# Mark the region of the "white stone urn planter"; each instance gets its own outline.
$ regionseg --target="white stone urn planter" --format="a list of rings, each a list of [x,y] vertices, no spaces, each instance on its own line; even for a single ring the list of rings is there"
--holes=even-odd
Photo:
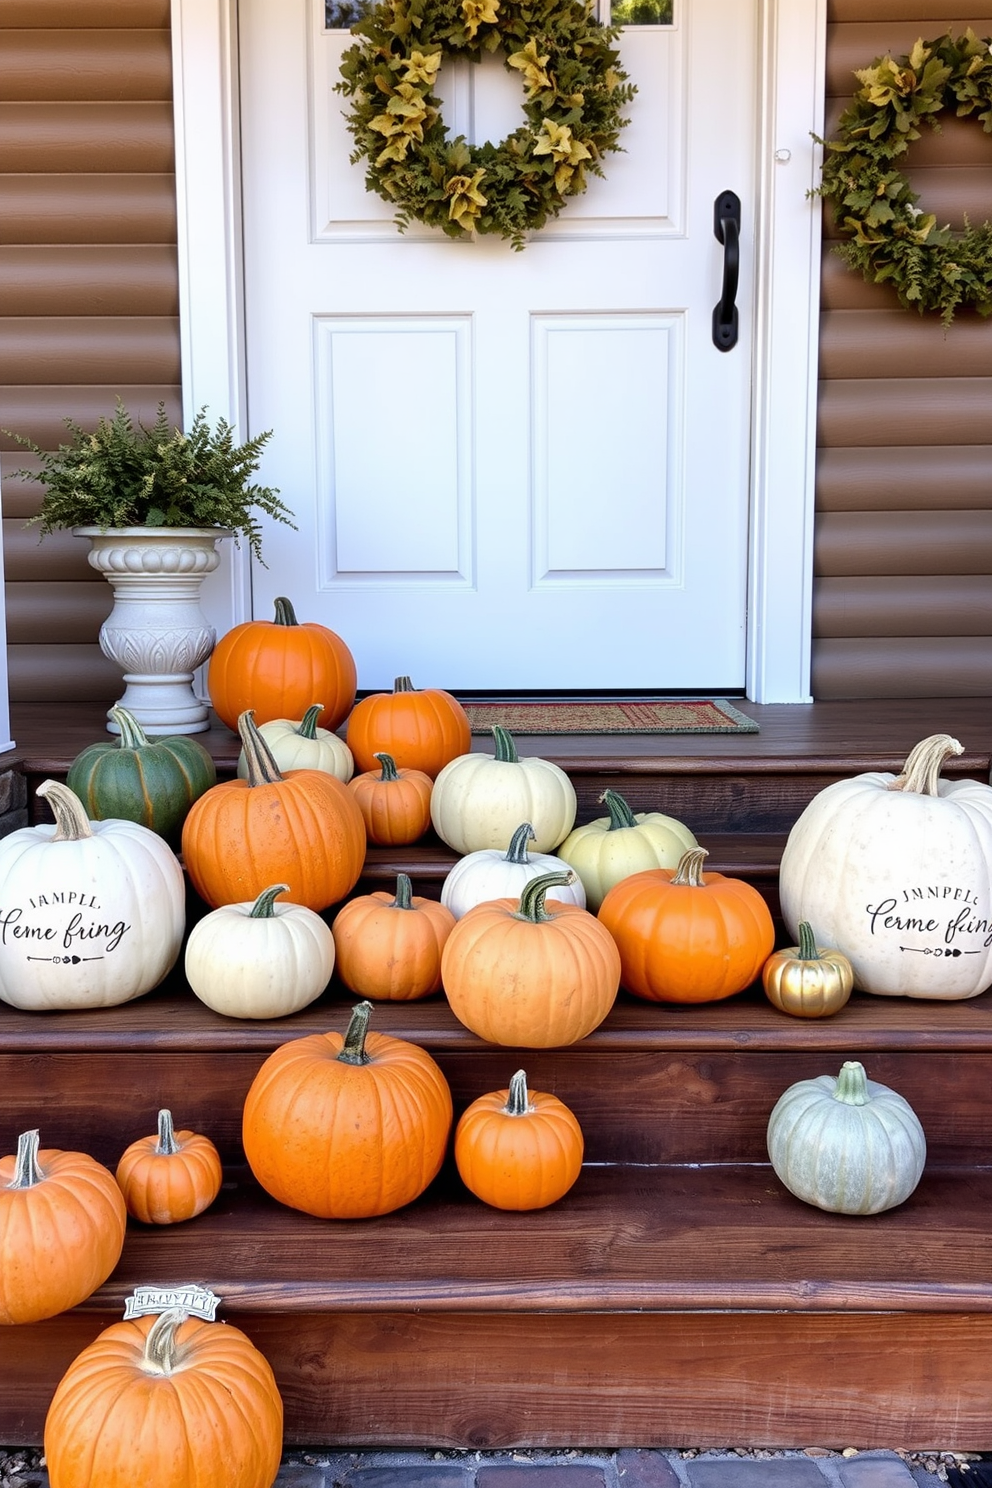
[[[126,690],[117,703],[133,715],[147,735],[157,736],[197,733],[209,728],[208,707],[195,696],[192,685],[194,672],[210,655],[217,636],[200,609],[201,581],[219,565],[218,540],[231,534],[224,528],[165,528],[137,527],[101,529],[95,526],[78,526],[72,531],[90,541],[89,563],[106,577],[114,590],[115,606],[101,628],[99,639],[102,651],[123,668]],[[110,720],[107,731],[117,734],[119,727]]]

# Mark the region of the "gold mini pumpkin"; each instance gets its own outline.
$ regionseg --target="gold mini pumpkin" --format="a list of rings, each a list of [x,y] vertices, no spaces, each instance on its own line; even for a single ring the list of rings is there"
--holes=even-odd
[[[838,950],[818,949],[810,924],[804,920],[799,926],[799,945],[772,953],[762,969],[762,982],[768,999],[781,1011],[797,1017],[827,1017],[839,1011],[849,1000],[853,987],[853,968],[847,957]]]

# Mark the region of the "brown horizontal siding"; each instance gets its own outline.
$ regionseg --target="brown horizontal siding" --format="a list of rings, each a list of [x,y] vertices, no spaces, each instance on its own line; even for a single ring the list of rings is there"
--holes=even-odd
[[[143,243],[176,243],[175,178],[170,174],[147,174],[123,173],[86,175],[0,174],[0,243],[16,244]]]
[[[816,524],[814,566],[817,577],[837,577],[859,575],[992,574],[992,510],[821,513]]]
[[[181,380],[178,321],[167,317],[64,317],[0,316],[0,369],[17,365],[19,377],[29,384],[67,385],[95,381],[108,384],[115,380],[123,384],[178,384]]]
[[[822,380],[820,387],[818,422],[820,444],[825,447],[992,443],[992,378],[924,378],[907,378]]]
[[[986,576],[964,576],[957,574],[951,577],[874,576],[821,579],[816,586],[813,616],[813,633],[815,638],[914,637],[922,632],[929,636],[986,636],[992,634],[992,585]]]
[[[0,52],[0,99],[6,102],[129,101],[171,100],[171,42],[168,30],[99,28],[83,30],[75,26],[7,29]]]
[[[813,652],[812,687],[814,697],[863,699],[986,696],[992,695],[992,650],[986,637],[919,636],[907,638],[871,638],[818,640]]]
[[[96,245],[92,244],[33,244],[0,246],[0,283],[3,287],[3,313],[12,316],[138,315],[167,317],[174,322],[179,313],[175,249],[167,244]]]
[[[169,102],[44,104],[34,103],[0,103],[0,157],[7,172],[85,172],[156,171],[170,174],[174,169],[174,149],[172,107]]]
[[[119,29],[125,27],[167,30],[170,24],[170,0],[0,0],[0,29],[15,28],[52,28],[63,27]]]
[[[9,586],[25,583],[34,584],[48,582],[109,585],[88,563],[90,547],[88,541],[69,530],[61,529],[41,537],[37,526],[27,526],[23,520],[4,517],[2,524],[5,562],[5,578]]]
[[[988,11],[961,12],[942,5],[936,0],[927,7],[929,16],[917,11],[906,18],[891,15],[888,19],[877,17],[875,0],[864,0],[861,10],[862,19],[857,21],[833,22],[833,5],[828,5],[826,88],[828,97],[849,95],[857,85],[855,71],[869,66],[875,57],[891,53],[895,55],[907,54],[918,37],[933,39],[946,32],[962,34],[969,25],[980,37],[992,34],[992,17]]]
[[[6,588],[7,635],[9,644],[24,645],[62,643],[69,628],[76,643],[97,644],[100,627],[112,608],[113,594],[109,585],[99,575],[97,583],[47,581],[7,583]]]
[[[962,317],[946,329],[936,316],[907,315],[899,305],[891,306],[891,293],[889,309],[831,311],[821,318],[820,375],[826,379],[877,378],[894,379],[917,378],[923,368],[929,378],[992,377],[992,328],[988,321],[977,316]]]
[[[53,644],[8,645],[8,673],[11,698],[17,701],[85,701],[95,699],[111,700],[122,695],[123,689],[121,669],[103,654],[98,644],[63,643]]]
[[[841,511],[932,511],[943,506],[952,511],[967,509],[992,509],[992,454],[986,445],[923,446],[833,448],[819,450],[817,459],[816,500],[818,512]]]
[[[148,385],[135,386],[119,383],[111,385],[77,386],[71,388],[56,386],[0,386],[0,428],[27,435],[42,448],[54,450],[68,438],[64,420],[67,414],[85,428],[94,425],[100,417],[112,415],[119,396],[133,417],[147,423],[155,420],[158,403],[164,403],[168,418],[177,425],[182,421],[181,390],[178,386]],[[0,449],[14,451],[18,446],[11,440],[0,433]],[[5,466],[10,462],[10,455],[4,455]]]

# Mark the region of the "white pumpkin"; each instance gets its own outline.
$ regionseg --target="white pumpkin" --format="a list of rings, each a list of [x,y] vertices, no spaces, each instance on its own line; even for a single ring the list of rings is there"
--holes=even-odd
[[[178,958],[185,926],[185,889],[183,873],[175,854],[158,834],[135,822],[116,819],[90,822],[78,797],[63,783],[45,780],[36,793],[50,802],[56,821],[18,830],[0,840],[0,1000],[25,1010],[73,1010],[114,1006],[141,996],[159,984]]]
[[[617,882],[635,873],[658,868],[675,869],[686,851],[699,846],[694,834],[681,822],[660,812],[633,813],[623,797],[608,788],[598,800],[607,805],[609,815],[574,828],[559,848],[558,853],[578,874],[585,888],[589,908],[597,913],[606,894]]]
[[[281,772],[303,769],[315,770],[330,774],[347,784],[351,779],[355,768],[353,755],[345,742],[335,732],[315,726],[322,709],[322,704],[313,704],[301,720],[276,719],[257,726]],[[248,765],[243,749],[238,760],[237,774],[239,778],[248,779]]]
[[[230,903],[212,911],[194,926],[187,943],[185,962],[186,979],[197,997],[215,1011],[229,1017],[265,1019],[283,1017],[308,1005],[326,989],[336,960],[332,930],[319,915],[303,905],[273,902],[289,887],[283,883],[265,889],[254,902]]]
[[[954,1000],[973,997],[992,985],[992,788],[977,781],[946,782],[938,777],[946,756],[963,752],[961,744],[946,735],[933,735],[914,747],[900,776],[874,771],[829,785],[810,802],[790,832],[779,870],[782,916],[794,937],[802,920],[815,926],[818,939],[843,951],[853,965],[856,988],[880,995]]]
[[[519,758],[510,734],[498,724],[492,728],[496,747],[495,756],[469,752],[447,763],[436,778],[431,800],[431,816],[435,831],[446,844],[463,855],[486,848],[504,850],[520,822],[529,821],[533,825],[535,850],[548,853],[566,838],[574,823],[577,803],[574,789],[566,773],[552,762],[536,757]]]
[[[922,1126],[908,1102],[890,1088],[867,1079],[863,1066],[858,1061],[846,1061],[837,1077],[821,1076],[797,1082],[783,1093],[770,1115],[767,1134],[768,1154],[777,1176],[795,1196],[821,1209],[846,1214],[876,1214],[904,1202],[916,1188],[926,1163],[926,1141]]]
[[[447,875],[441,890],[441,902],[458,919],[477,904],[503,898],[518,899],[526,882],[548,873],[567,872],[570,866],[559,857],[548,854],[528,852],[528,842],[535,838],[531,823],[523,823],[514,833],[507,850],[482,849],[460,858]],[[575,877],[573,883],[549,888],[546,898],[586,907],[586,895],[581,881]]]

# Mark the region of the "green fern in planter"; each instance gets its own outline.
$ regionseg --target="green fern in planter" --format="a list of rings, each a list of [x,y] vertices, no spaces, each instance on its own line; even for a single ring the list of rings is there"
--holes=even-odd
[[[257,559],[261,560],[261,531],[255,510],[294,527],[291,516],[275,489],[250,483],[271,430],[235,446],[232,426],[222,419],[212,431],[202,408],[187,433],[170,426],[163,403],[151,428],[134,422],[120,401],[112,419],[101,418],[91,433],[69,418],[64,420],[74,439],[49,453],[21,435],[10,435],[39,458],[42,470],[17,473],[45,484],[45,494],[37,517],[42,535],[64,528],[91,526],[103,529],[124,527],[225,527],[246,540]]]

